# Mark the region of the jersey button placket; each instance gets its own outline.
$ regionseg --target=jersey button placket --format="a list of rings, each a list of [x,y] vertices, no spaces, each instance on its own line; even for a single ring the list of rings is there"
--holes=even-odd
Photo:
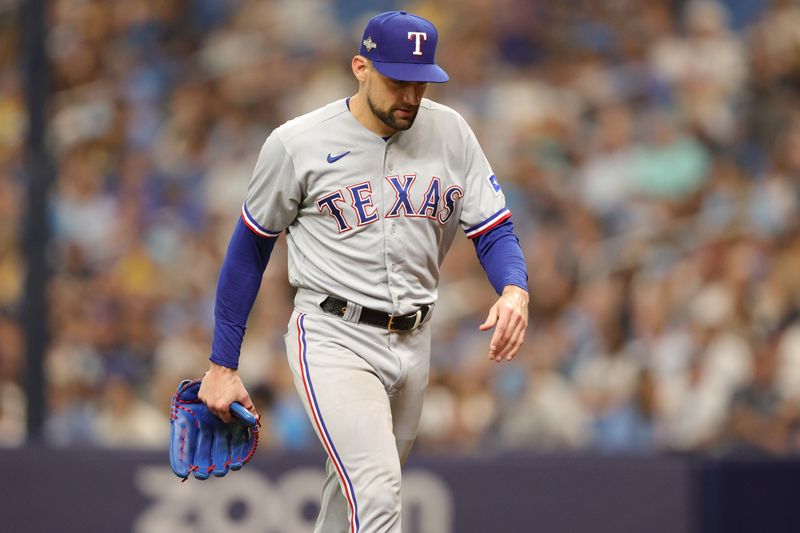
[[[388,285],[394,308],[397,309],[398,305],[398,295],[396,289],[399,285],[397,277],[398,266],[396,262],[397,260],[397,254],[394,249],[396,245],[396,238],[395,240],[397,221],[384,218],[383,220],[385,232],[385,259],[388,272],[387,273]],[[393,140],[389,140],[385,148],[384,165],[384,176],[388,176],[392,175],[394,168],[394,164],[392,160],[392,148]],[[385,210],[392,203],[390,199],[392,196],[386,188],[388,184],[384,183],[383,191],[384,205]]]

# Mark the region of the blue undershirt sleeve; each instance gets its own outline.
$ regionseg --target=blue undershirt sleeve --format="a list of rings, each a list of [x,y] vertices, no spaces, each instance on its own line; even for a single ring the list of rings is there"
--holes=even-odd
[[[500,294],[507,285],[519,286],[528,292],[526,262],[518,240],[513,230],[513,224],[509,218],[486,233],[472,239],[480,262],[496,292]]]
[[[231,238],[218,280],[214,313],[215,320],[211,355],[210,360],[219,365],[234,369],[238,368],[238,362],[248,316],[258,293],[263,275],[273,248],[277,239],[264,237],[256,234],[247,227],[240,217]]]

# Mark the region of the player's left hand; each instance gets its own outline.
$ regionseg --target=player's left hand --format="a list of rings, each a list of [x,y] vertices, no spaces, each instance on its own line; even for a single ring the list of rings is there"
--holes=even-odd
[[[490,342],[489,359],[499,362],[505,360],[510,361],[517,353],[523,341],[528,322],[528,308],[529,296],[527,292],[520,287],[509,285],[504,288],[502,295],[490,309],[486,321],[478,328],[483,331],[496,328]]]

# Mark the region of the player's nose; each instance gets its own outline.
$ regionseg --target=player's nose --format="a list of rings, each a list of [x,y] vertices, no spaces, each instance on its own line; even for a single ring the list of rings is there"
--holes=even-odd
[[[417,106],[420,102],[426,86],[428,84],[420,83],[410,83],[404,87],[403,94],[403,103],[412,105]]]

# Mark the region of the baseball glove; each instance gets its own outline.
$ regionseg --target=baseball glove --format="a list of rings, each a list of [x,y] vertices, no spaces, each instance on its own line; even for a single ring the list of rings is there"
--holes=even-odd
[[[253,456],[258,444],[259,419],[237,402],[231,403],[231,411],[236,417],[232,423],[226,423],[212,413],[198,397],[201,380],[184,380],[179,386],[171,401],[170,463],[174,473],[185,481],[191,472],[196,479],[207,480],[211,474],[218,477],[226,475],[229,470],[240,470]]]

